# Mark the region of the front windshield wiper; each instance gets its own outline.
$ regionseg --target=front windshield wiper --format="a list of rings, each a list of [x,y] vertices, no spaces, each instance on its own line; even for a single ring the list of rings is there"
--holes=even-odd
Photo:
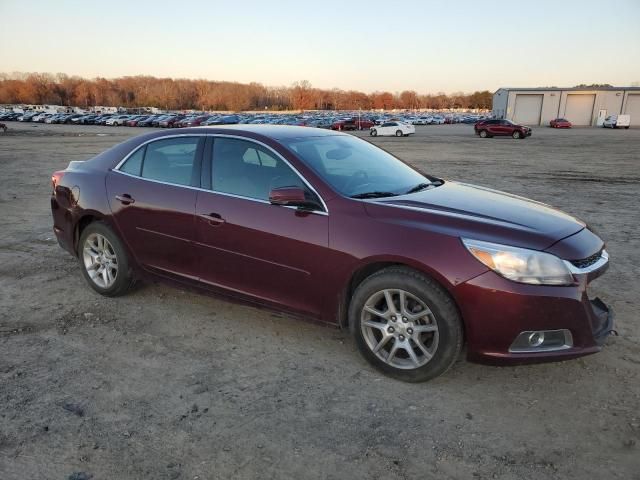
[[[398,194],[392,192],[378,191],[372,191],[370,192],[366,192],[354,195],[353,194],[350,198],[358,199],[379,198],[397,196]]]
[[[433,186],[436,187],[441,185],[445,182],[439,179],[435,179],[429,183],[420,183],[406,191],[405,194],[409,194],[418,192],[426,189]]]
[[[420,183],[415,186],[411,188],[407,191],[404,193],[408,194],[415,193],[423,190],[433,185],[432,183]]]

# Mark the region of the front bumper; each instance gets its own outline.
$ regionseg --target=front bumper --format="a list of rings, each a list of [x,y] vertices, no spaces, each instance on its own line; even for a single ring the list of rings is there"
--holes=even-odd
[[[467,343],[468,360],[484,363],[505,364],[516,364],[563,360],[599,352],[614,329],[614,315],[611,309],[598,298],[591,300],[587,294],[587,284],[590,279],[585,275],[578,278],[578,284],[573,286],[543,286],[520,284],[507,280],[491,270],[457,287],[454,292],[464,320]],[[551,331],[567,329],[572,337],[572,345],[552,351],[511,352],[510,348],[515,339],[523,332],[534,331]]]

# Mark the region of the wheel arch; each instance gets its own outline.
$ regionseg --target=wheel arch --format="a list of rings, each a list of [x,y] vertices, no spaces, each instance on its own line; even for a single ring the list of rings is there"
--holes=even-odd
[[[75,223],[73,232],[73,245],[74,251],[77,255],[78,242],[85,228],[92,223],[105,220],[105,215],[100,212],[92,210],[86,210],[78,217]]]
[[[348,279],[341,292],[338,313],[338,323],[340,328],[349,329],[349,323],[348,312],[351,299],[358,286],[368,277],[381,270],[391,267],[402,267],[419,273],[429,278],[442,288],[451,299],[453,304],[457,310],[463,324],[463,330],[466,334],[466,328],[464,318],[455,296],[452,293],[453,286],[442,275],[422,264],[418,264],[410,259],[402,258],[374,258],[362,260],[352,271]]]

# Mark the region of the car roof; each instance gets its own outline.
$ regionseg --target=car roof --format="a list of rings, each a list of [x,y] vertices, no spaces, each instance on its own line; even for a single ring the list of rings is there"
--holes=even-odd
[[[281,141],[334,136],[351,136],[340,132],[310,127],[282,125],[244,125],[207,126],[180,128],[178,136],[193,134],[235,134],[259,141],[264,140],[268,142],[270,140]],[[165,130],[163,131],[156,131],[130,138],[122,143],[118,144],[86,161],[88,167],[103,169],[113,168],[122,158],[143,143],[149,141],[166,137],[177,136],[174,130]]]
[[[256,135],[260,135],[277,140],[286,140],[302,138],[333,136],[343,136],[348,134],[323,129],[319,129],[311,127],[284,125],[260,124],[245,124],[241,125],[231,125],[211,126],[197,127],[181,129],[180,133],[209,133],[214,134],[235,133],[239,134],[248,133]]]

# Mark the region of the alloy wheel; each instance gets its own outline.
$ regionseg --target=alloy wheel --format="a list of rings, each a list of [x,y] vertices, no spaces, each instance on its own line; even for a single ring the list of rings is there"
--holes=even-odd
[[[86,238],[83,248],[83,259],[85,268],[92,281],[99,287],[105,289],[109,289],[115,283],[118,271],[118,266],[117,257],[114,248],[106,237],[98,233],[93,233]]]
[[[438,347],[439,335],[436,318],[424,302],[409,292],[399,289],[386,289],[375,293],[366,301],[361,313],[361,327],[362,333],[368,347],[380,360],[389,365],[401,369],[416,369],[428,363],[433,357]]]

